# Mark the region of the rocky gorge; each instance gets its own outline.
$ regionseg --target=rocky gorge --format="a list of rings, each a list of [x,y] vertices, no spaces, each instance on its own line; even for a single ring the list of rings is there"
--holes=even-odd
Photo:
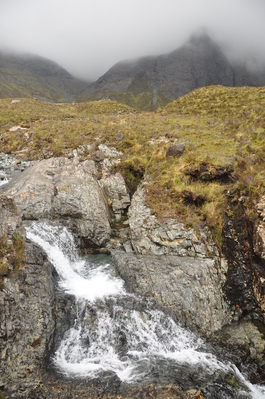
[[[145,199],[149,183],[144,179],[135,192],[130,195],[122,174],[112,169],[122,154],[112,147],[101,144],[89,160],[81,161],[76,152],[72,158],[52,158],[25,164],[3,155],[1,165],[10,181],[0,187],[0,235],[11,249],[9,253],[2,254],[1,264],[0,317],[0,388],[6,398],[37,398],[73,397],[77,394],[84,398],[101,397],[168,397],[193,398],[212,397],[206,387],[173,384],[136,387],[123,386],[114,378],[110,387],[97,380],[92,383],[85,380],[62,380],[53,373],[49,375],[49,357],[68,327],[74,324],[75,297],[61,293],[55,285],[56,274],[53,266],[44,251],[27,238],[25,229],[34,221],[48,221],[53,225],[64,226],[73,233],[77,245],[82,253],[107,253],[111,255],[116,274],[124,279],[126,286],[131,293],[139,294],[155,308],[162,310],[180,324],[209,341],[221,353],[224,346],[237,361],[250,369],[248,376],[252,382],[264,383],[265,342],[264,337],[264,265],[265,239],[264,214],[265,204],[263,196],[256,205],[258,217],[252,225],[244,216],[244,202],[240,201],[241,217],[234,221],[227,219],[224,231],[223,253],[221,254],[207,226],[199,230],[187,227],[175,218],[160,220],[153,214]],[[24,237],[24,260],[18,268],[12,263],[12,254],[16,249],[12,240],[14,236]],[[9,165],[14,164],[14,171]]]

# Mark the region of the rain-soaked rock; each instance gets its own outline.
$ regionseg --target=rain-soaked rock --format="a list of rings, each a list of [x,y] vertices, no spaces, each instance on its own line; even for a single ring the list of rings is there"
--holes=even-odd
[[[145,204],[145,187],[140,187],[134,195],[128,213],[128,219],[130,230],[130,239],[124,240],[123,245],[125,252],[114,250],[113,257],[116,268],[118,272],[126,282],[131,291],[141,294],[154,301],[160,307],[169,312],[184,325],[209,335],[230,321],[230,314],[229,307],[222,290],[226,279],[227,263],[225,259],[221,258],[214,242],[208,229],[206,228],[197,233],[192,229],[188,229],[176,219],[169,219],[163,222],[159,221],[151,212],[150,208]]]
[[[258,202],[255,209],[259,217],[257,221],[255,226],[253,238],[254,250],[256,254],[260,257],[265,260],[265,196],[262,196]]]
[[[100,179],[100,183],[104,190],[107,196],[110,201],[111,208],[115,216],[115,220],[120,220],[121,216],[130,204],[130,198],[124,179],[120,173],[116,173],[115,175],[110,175],[109,177]]]
[[[184,256],[183,257],[170,255],[157,256],[155,255],[142,255],[131,253],[126,253],[116,250],[113,254],[113,261],[117,271],[125,281],[127,286],[131,291],[142,295],[155,302],[156,305],[172,315],[173,318],[193,330],[199,331],[206,335],[210,335],[215,331],[221,328],[230,321],[229,309],[222,292],[222,279],[221,275],[225,273],[226,267],[225,262],[207,258],[195,258]]]
[[[265,343],[263,333],[259,331],[258,327],[254,325],[252,321],[250,316],[246,316],[240,321],[224,327],[220,334],[225,340],[227,344],[239,346],[247,348],[252,359],[257,359],[260,364],[263,368],[265,365],[264,353],[265,349]]]
[[[38,220],[43,218],[62,221],[82,238],[93,245],[99,246],[103,245],[109,239],[111,230],[109,221],[110,219],[109,210],[105,194],[98,182],[93,173],[95,169],[93,161],[80,162],[76,159],[72,160],[65,158],[51,158],[40,162],[25,171],[18,177],[13,179],[9,184],[5,186],[5,192],[12,197],[23,219],[30,220]]]
[[[156,216],[151,213],[151,209],[145,204],[145,189],[141,186],[134,195],[128,213],[131,243],[135,253],[144,254],[164,255],[169,254],[181,256],[190,256],[196,258],[201,258],[219,256],[218,251],[208,228],[201,230],[199,235],[191,228],[187,228],[176,219],[169,219],[164,222],[159,221]]]
[[[26,257],[24,266],[15,274],[5,279],[4,286],[0,292],[0,386],[18,397],[20,391],[26,392],[36,386],[40,380],[37,372],[42,368],[52,342],[52,337],[55,325],[55,320],[53,309],[55,304],[54,287],[52,276],[52,269],[50,264],[44,260],[42,252],[34,245],[26,243]]]

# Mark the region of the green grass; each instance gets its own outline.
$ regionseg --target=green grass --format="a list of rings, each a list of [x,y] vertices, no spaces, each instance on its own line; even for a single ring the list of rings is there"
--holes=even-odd
[[[132,193],[144,177],[149,182],[147,200],[154,213],[160,218],[176,217],[188,225],[195,227],[206,224],[211,228],[216,239],[220,241],[224,214],[226,210],[228,192],[238,198],[243,195],[249,215],[254,214],[255,199],[264,193],[265,181],[265,88],[231,88],[214,86],[198,89],[154,112],[139,112],[132,108],[114,101],[101,101],[73,104],[51,104],[29,99],[21,99],[20,103],[11,105],[11,99],[0,100],[0,143],[2,151],[17,154],[23,149],[23,156],[28,159],[40,159],[51,156],[71,156],[73,149],[80,149],[81,159],[88,159],[100,143],[115,147],[124,154],[118,167],[124,176]],[[178,158],[166,157],[166,152],[170,145],[185,142],[185,152]],[[8,129],[16,124],[21,124],[26,130],[11,133]],[[227,171],[227,179],[217,178],[223,171]],[[203,172],[211,177],[210,181],[203,180]],[[122,134],[123,140],[117,140],[116,136]]]
[[[4,283],[4,278],[16,274],[23,265],[25,254],[25,247],[24,238],[18,234],[14,234],[11,241],[8,241],[6,236],[4,235],[0,237],[0,288],[2,288]]]
[[[164,93],[160,91],[155,95],[149,90],[148,85],[143,91],[143,86],[139,92],[135,87],[131,87],[125,92],[110,91],[106,91],[99,92],[92,98],[93,100],[110,99],[129,106],[138,110],[139,111],[153,111],[159,107],[164,106],[173,100]],[[82,101],[82,95],[77,99]]]
[[[3,394],[1,390],[0,391],[0,399],[6,399],[5,395]]]

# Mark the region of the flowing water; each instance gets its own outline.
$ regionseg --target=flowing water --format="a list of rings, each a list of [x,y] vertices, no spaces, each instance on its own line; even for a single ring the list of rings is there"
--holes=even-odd
[[[2,177],[3,177],[0,181],[0,186],[4,185],[8,183],[8,179],[7,179],[5,174],[2,172],[1,173]]]
[[[76,299],[76,318],[74,326],[66,332],[62,341],[53,356],[52,360],[58,371],[69,377],[86,378],[91,379],[115,374],[123,383],[138,384],[158,383],[163,384],[175,383],[190,388],[210,385],[212,390],[210,398],[265,398],[265,387],[252,385],[233,364],[220,361],[207,348],[204,342],[194,334],[177,325],[171,318],[160,311],[152,309],[140,298],[126,292],[123,280],[115,276],[111,266],[110,257],[98,255],[79,258],[73,237],[66,228],[47,224],[34,222],[27,230],[27,237],[44,249],[58,274],[58,288],[68,294],[74,295]],[[219,388],[223,384],[227,386]]]

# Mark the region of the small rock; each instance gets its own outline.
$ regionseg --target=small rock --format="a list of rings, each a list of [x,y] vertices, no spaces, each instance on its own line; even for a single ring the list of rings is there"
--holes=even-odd
[[[100,162],[104,159],[104,155],[101,151],[97,151],[92,154],[92,159],[96,162]]]
[[[124,139],[124,134],[120,133],[118,133],[115,137],[116,141],[120,141]]]
[[[117,149],[113,147],[109,147],[105,145],[101,144],[98,147],[98,148],[104,156],[104,157],[113,158],[117,158],[121,156],[122,156],[122,152],[117,151]]]
[[[20,127],[22,126],[14,126],[8,130],[11,132],[15,132],[19,130],[25,130],[27,129]]]
[[[250,356],[252,359],[256,359],[257,355],[257,352],[255,348],[251,347],[250,350]]]
[[[182,155],[185,149],[185,143],[179,143],[181,144],[176,144],[169,147],[166,154],[166,157],[173,156],[173,157],[177,157]]]
[[[200,178],[200,180],[205,181],[210,181],[212,177],[210,172],[206,171],[206,172],[201,173]]]

